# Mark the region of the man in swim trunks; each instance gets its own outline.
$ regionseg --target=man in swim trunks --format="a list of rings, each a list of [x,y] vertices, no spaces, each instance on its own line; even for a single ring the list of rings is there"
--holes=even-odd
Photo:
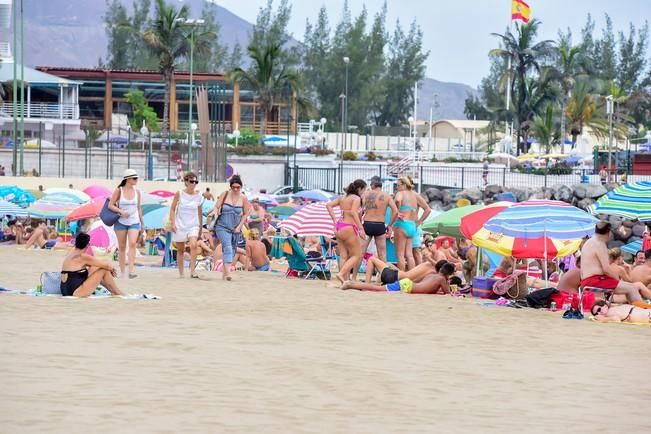
[[[620,280],[618,275],[609,264],[608,250],[606,244],[609,240],[611,227],[610,223],[604,221],[597,223],[594,236],[587,240],[583,246],[581,252],[582,263],[581,270],[581,285],[584,287],[594,287],[607,290],[613,290],[615,294],[625,294],[629,303],[639,307],[644,307],[648,306],[643,302],[642,297],[651,298],[651,291],[645,285],[640,282],[635,282],[631,283]]]
[[[434,239],[430,239],[425,241],[425,245],[429,253],[431,260],[435,263],[441,260],[446,260],[446,258],[444,254],[438,249],[437,250],[436,242]]]
[[[343,284],[342,289],[356,289],[361,291],[390,292],[402,292],[416,294],[450,294],[450,289],[448,280],[454,273],[454,265],[449,263],[444,263],[437,274],[426,275],[421,281],[417,283],[410,279],[404,278],[396,282],[385,285],[384,286],[367,283],[348,281]]]
[[[381,284],[389,284],[406,278],[417,282],[423,279],[425,276],[439,272],[440,268],[446,261],[441,261],[438,263],[433,263],[428,261],[421,264],[408,271],[401,271],[391,264],[386,263],[374,256],[367,259],[366,276],[365,282],[370,283],[373,275],[378,270]]]
[[[642,308],[628,304],[618,305],[610,305],[603,300],[597,300],[590,310],[595,319],[602,322],[623,322],[649,324],[651,323],[651,310]]]
[[[390,195],[382,191],[382,182],[380,177],[375,176],[370,179],[370,185],[371,189],[365,193],[363,203],[363,229],[367,236],[362,245],[362,253],[366,252],[371,241],[374,238],[377,250],[377,255],[382,261],[386,261],[386,236],[387,228],[385,224],[387,209],[391,209],[391,219],[392,221],[398,212],[396,205]]]
[[[645,262],[642,264],[634,268],[631,272],[631,277],[634,282],[638,281],[651,289],[651,249],[644,251]]]
[[[576,259],[576,267],[562,274],[558,283],[557,289],[566,291],[574,293],[578,293],[581,282],[581,257]]]
[[[248,271],[269,271],[270,267],[270,264],[265,244],[260,241],[260,233],[256,228],[250,231],[250,239],[246,241],[246,260],[247,264],[245,264]]]

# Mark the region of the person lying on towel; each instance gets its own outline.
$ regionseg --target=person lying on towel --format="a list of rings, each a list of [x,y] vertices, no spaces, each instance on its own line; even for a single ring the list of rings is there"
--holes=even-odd
[[[402,292],[416,294],[450,294],[450,289],[448,279],[455,273],[455,265],[447,262],[441,266],[439,273],[426,275],[421,281],[415,282],[407,277],[395,282],[385,285],[380,285],[351,281],[344,282],[342,289],[354,289],[363,291],[390,292]]]

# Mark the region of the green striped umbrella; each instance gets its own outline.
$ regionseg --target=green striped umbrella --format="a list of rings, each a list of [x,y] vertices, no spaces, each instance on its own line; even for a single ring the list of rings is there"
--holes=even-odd
[[[461,218],[484,207],[484,205],[470,205],[464,207],[454,208],[438,215],[432,218],[429,218],[423,223],[422,228],[425,232],[434,233],[438,233],[455,237],[460,238],[463,236],[460,231]]]
[[[627,184],[616,188],[600,198],[593,204],[589,206],[588,211],[593,214],[599,214],[614,215],[634,220],[647,221],[651,221],[651,181],[644,181],[640,182]]]

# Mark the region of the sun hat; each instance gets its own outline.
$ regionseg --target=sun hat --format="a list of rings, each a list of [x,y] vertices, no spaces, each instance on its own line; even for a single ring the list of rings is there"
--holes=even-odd
[[[137,178],[138,176],[137,172],[133,169],[126,169],[123,173],[123,179],[133,178]]]

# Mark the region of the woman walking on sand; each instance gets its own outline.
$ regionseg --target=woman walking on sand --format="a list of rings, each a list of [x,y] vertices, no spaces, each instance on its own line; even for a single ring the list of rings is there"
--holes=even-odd
[[[231,267],[237,248],[238,243],[242,239],[242,228],[245,223],[250,210],[250,205],[247,199],[241,192],[242,186],[242,181],[239,175],[233,175],[229,181],[230,189],[220,194],[213,210],[209,213],[208,217],[213,215],[217,216],[217,221],[215,227],[215,232],[221,243],[223,252],[223,273],[222,278],[229,281],[232,279],[231,274]]]
[[[353,270],[361,259],[362,255],[360,237],[366,238],[360,218],[360,211],[362,204],[361,197],[366,189],[367,185],[365,181],[357,179],[346,188],[345,195],[327,203],[326,206],[335,226],[335,235],[338,242],[338,247],[340,259],[340,266],[339,273],[335,276],[342,284],[349,279]],[[333,207],[340,206],[342,213],[342,218],[337,221]]]
[[[176,192],[170,210],[170,221],[172,225],[173,236],[173,240],[180,255],[177,254],[177,263],[180,277],[184,277],[184,262],[182,253],[185,252],[186,243],[188,243],[190,251],[190,274],[191,278],[197,278],[199,277],[195,270],[196,265],[197,247],[197,242],[202,224],[202,208],[203,196],[198,192],[196,187],[199,182],[196,175],[192,172],[187,172],[184,177],[184,189]]]
[[[118,242],[118,251],[119,265],[121,277],[125,277],[125,265],[126,253],[128,250],[128,277],[131,279],[137,277],[134,271],[137,243],[139,234],[144,231],[143,215],[141,205],[141,193],[136,187],[138,180],[138,175],[136,171],[132,169],[126,169],[123,174],[123,179],[116,190],[112,194],[109,204],[109,209],[121,215],[119,219],[115,224],[114,228]]]

